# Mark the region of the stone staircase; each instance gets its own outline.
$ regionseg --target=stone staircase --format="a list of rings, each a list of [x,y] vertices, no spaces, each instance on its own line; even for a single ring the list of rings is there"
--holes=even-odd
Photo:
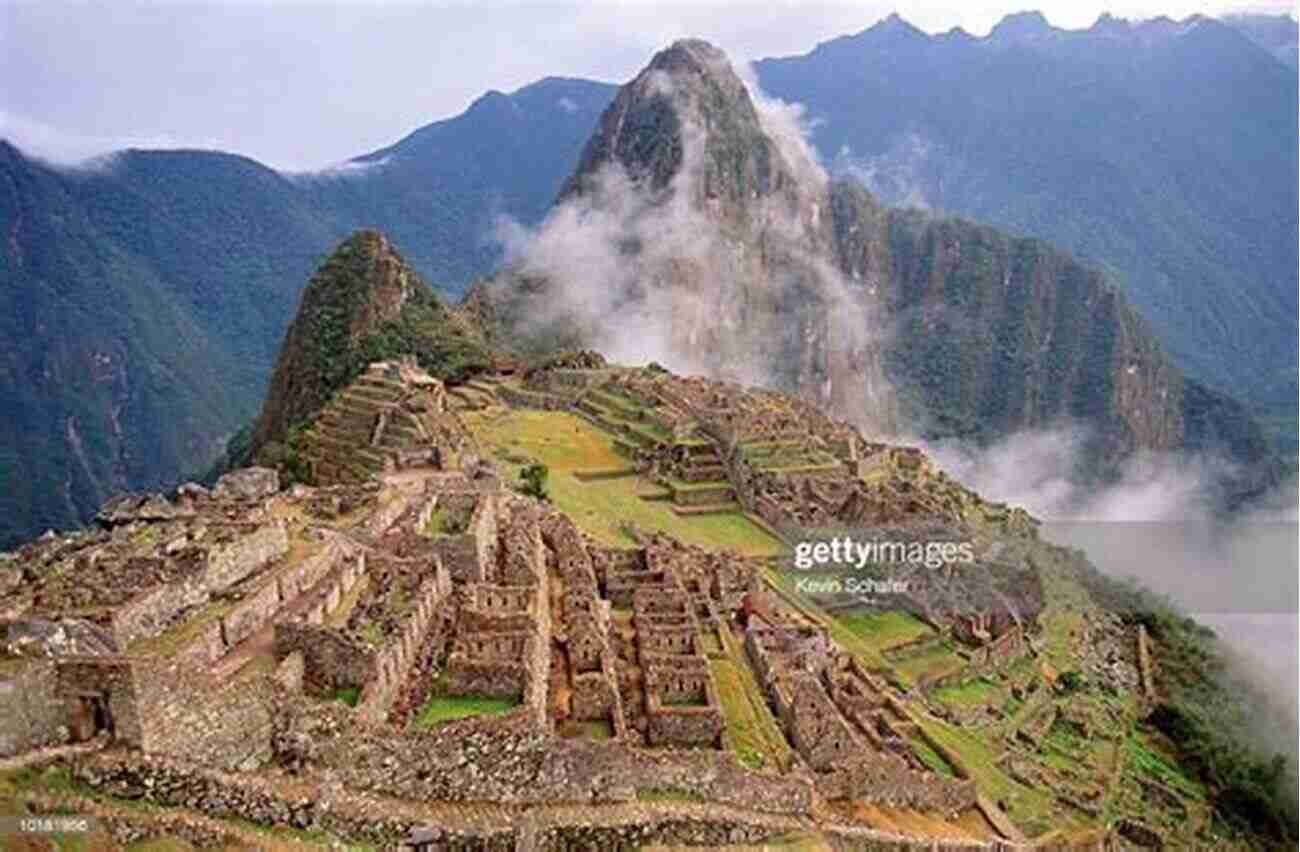
[[[602,428],[616,435],[621,449],[626,452],[672,443],[673,436],[649,416],[649,409],[615,393],[598,388],[586,392],[576,403],[578,413]]]
[[[431,437],[420,416],[403,405],[403,401],[417,391],[402,379],[391,365],[384,363],[373,364],[357,380],[337,394],[325,408],[308,433],[306,454],[315,480],[320,484],[361,482],[387,469],[399,453],[431,445]]]
[[[474,379],[464,384],[449,388],[447,392],[448,408],[454,411],[482,411],[502,406],[496,392],[496,387],[500,384],[500,380],[495,378]]]

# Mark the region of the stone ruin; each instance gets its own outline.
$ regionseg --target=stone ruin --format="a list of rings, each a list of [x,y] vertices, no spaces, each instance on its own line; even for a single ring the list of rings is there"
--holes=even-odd
[[[430,467],[447,470],[458,468],[462,455],[472,452],[472,439],[448,411],[447,392],[442,382],[420,369],[411,356],[396,361],[371,363],[361,376],[334,396],[302,437],[302,454],[313,482],[322,485],[365,482],[373,474],[415,467]]]
[[[836,649],[822,628],[791,626],[774,627],[751,624],[745,632],[745,649],[773,703],[789,741],[817,775],[818,785],[828,798],[859,798],[902,807],[912,807],[953,816],[975,804],[975,790],[972,782],[945,778],[924,767],[907,746],[902,732],[915,727],[906,721],[907,715],[887,688],[856,661]]]
[[[889,688],[777,598],[756,609],[763,587],[760,561],[690,546],[659,534],[642,535],[636,548],[595,541],[556,509],[510,492],[465,441],[439,438],[445,399],[408,364],[378,364],[335,402],[318,435],[377,455],[353,471],[315,467],[323,486],[279,490],[273,472],[254,469],[227,475],[211,492],[189,485],[172,497],[126,497],[106,505],[97,531],[43,540],[16,554],[19,596],[6,604],[0,674],[0,751],[12,753],[62,741],[108,736],[117,748],[103,765],[208,766],[234,772],[224,784],[262,766],[401,800],[539,802],[554,799],[634,801],[638,784],[700,790],[719,801],[806,814],[813,797],[852,798],[952,815],[974,802],[972,785],[925,770],[907,744],[920,735]],[[636,463],[688,486],[723,482],[742,503],[754,495],[740,473],[779,470],[833,504],[837,479],[856,455],[876,453],[844,429],[785,397],[644,371],[592,370],[582,365],[530,374],[533,395],[604,390],[606,405],[644,406],[620,421]],[[798,758],[786,775],[743,769],[731,753],[715,662],[727,654],[754,671],[769,709]],[[430,701],[492,697],[511,707],[423,728],[419,713]],[[999,624],[975,617],[961,627],[995,652]],[[795,458],[779,445],[811,435],[814,452]],[[119,768],[88,776],[114,789]]]
[[[22,580],[6,605],[0,628],[3,667],[17,687],[2,691],[0,751],[12,753],[60,741],[87,739],[106,730],[121,742],[145,749],[171,749],[207,755],[217,746],[230,748],[214,761],[237,762],[250,756],[213,718],[226,714],[236,722],[264,728],[267,720],[243,698],[209,686],[207,672],[265,631],[276,617],[299,602],[301,592],[329,565],[347,561],[350,549],[324,535],[300,546],[318,558],[290,562],[290,532],[284,520],[267,509],[268,496],[279,487],[274,471],[253,469],[224,476],[211,492],[194,485],[182,488],[174,500],[158,495],[121,497],[109,502],[99,516],[99,529],[41,539],[20,549],[15,556]]]

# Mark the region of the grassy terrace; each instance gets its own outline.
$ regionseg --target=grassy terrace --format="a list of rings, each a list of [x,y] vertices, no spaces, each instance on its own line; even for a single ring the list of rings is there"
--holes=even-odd
[[[953,650],[952,646],[945,641],[936,644],[918,653],[901,658],[895,658],[894,665],[900,675],[914,683],[919,682],[923,679],[933,680],[959,671],[967,665],[966,661]]]
[[[712,548],[731,548],[748,555],[777,555],[784,549],[781,542],[737,511],[695,516],[678,516],[667,502],[644,500],[640,494],[661,489],[636,475],[579,480],[575,472],[627,468],[627,459],[615,450],[613,435],[568,412],[512,410],[497,413],[467,412],[461,417],[502,465],[506,476],[513,480],[529,460],[541,462],[550,469],[548,489],[552,502],[586,531],[606,543],[627,546],[635,543],[621,530],[621,523],[629,522],[643,528],[663,531],[689,543]]]
[[[743,442],[740,447],[741,455],[747,463],[764,470],[811,470],[834,469],[840,466],[839,460],[829,453],[822,450],[806,446],[799,441],[785,440]]]
[[[922,761],[928,767],[935,772],[950,777],[955,777],[956,773],[950,763],[931,746],[921,738],[912,738],[907,742],[911,749]]]
[[[1058,672],[1072,668],[1074,655],[1072,650],[1077,640],[1085,611],[1095,609],[1095,604],[1090,595],[1066,572],[1055,565],[1049,563],[1039,567],[1045,599],[1050,602],[1047,609],[1040,615],[1045,643],[1044,655],[1051,666]]]
[[[743,658],[743,652],[732,638],[724,638],[725,649],[721,655],[710,658],[710,666],[718,692],[726,726],[725,743],[742,763],[753,768],[785,768],[791,764],[793,753],[768,705],[752,670]]]
[[[836,613],[834,618],[872,646],[882,652],[934,635],[934,629],[908,612],[894,610],[879,612],[867,610],[849,610]]]
[[[416,727],[427,728],[442,722],[478,715],[501,713],[510,710],[519,705],[519,700],[498,698],[486,696],[456,696],[436,695],[429,698],[419,711],[414,722]]]
[[[434,681],[430,695],[413,720],[414,727],[427,728],[442,722],[478,715],[502,713],[520,705],[519,698],[504,698],[481,695],[449,695],[447,689],[445,676],[438,676]]]
[[[928,734],[952,753],[975,781],[979,790],[995,801],[1005,802],[1009,816],[1030,835],[1041,834],[1052,828],[1076,828],[1075,823],[1067,823],[1052,811],[1053,799],[1050,792],[1026,787],[1018,783],[996,766],[997,749],[982,738],[923,714],[916,714],[913,719]]]
[[[825,612],[795,587],[795,577],[774,568],[767,568],[764,573],[768,583],[784,600],[812,622],[826,627],[833,640],[845,650],[852,654],[869,670],[894,670],[876,646],[835,617]]]
[[[942,687],[933,691],[932,698],[951,707],[970,708],[989,705],[1000,706],[1006,701],[1006,690],[985,678],[976,678],[959,684]]]

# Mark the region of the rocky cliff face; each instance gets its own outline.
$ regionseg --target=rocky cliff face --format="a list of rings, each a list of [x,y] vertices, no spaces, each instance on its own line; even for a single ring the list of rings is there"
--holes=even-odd
[[[1065,416],[1095,426],[1097,448],[1112,458],[1140,448],[1166,450],[1182,445],[1182,378],[1156,343],[1144,322],[1097,270],[1037,240],[1013,237],[995,229],[955,219],[937,219],[912,211],[883,209],[858,183],[838,180],[831,189],[837,263],[851,279],[879,294],[893,331],[887,358],[891,374],[906,399],[907,421],[927,435],[987,440],[1028,427],[1044,427]]]
[[[351,356],[367,336],[400,317],[403,307],[429,290],[382,234],[374,231],[359,231],[339,245],[306,285],[298,310],[285,336],[262,409],[256,422],[250,444],[250,457],[254,458],[271,443],[283,442],[291,429],[319,411],[333,393],[348,382],[358,366]]]
[[[834,240],[826,178],[809,156],[792,124],[782,133],[773,129],[782,115],[753,98],[721,52],[705,42],[680,41],[656,55],[648,67],[622,90],[605,113],[549,218],[507,267],[503,315],[510,337],[522,337],[540,347],[581,342],[609,352],[614,359],[657,360],[677,369],[780,387],[836,410],[875,432],[890,432],[898,426],[883,372],[883,341],[870,292],[847,281],[832,261]]]
[[[1259,431],[1248,418],[1203,410],[1144,322],[1100,271],[1049,245],[964,221],[885,208],[855,181],[830,181],[808,153],[789,109],[752,94],[719,50],[702,41],[681,41],[656,55],[645,71],[619,90],[544,224],[519,245],[497,291],[508,336],[538,347],[591,344],[619,360],[658,360],[676,369],[767,384],[799,394],[871,430],[986,441],[1068,420],[1090,427],[1089,459],[1114,462],[1135,451],[1225,447],[1235,457],[1242,446],[1263,453]]]

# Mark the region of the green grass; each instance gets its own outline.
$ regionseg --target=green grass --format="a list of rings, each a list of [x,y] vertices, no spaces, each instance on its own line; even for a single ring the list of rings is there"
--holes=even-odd
[[[833,618],[881,652],[933,635],[933,629],[910,613],[896,610],[880,612],[861,610],[851,610],[834,613]]]
[[[442,508],[435,508],[427,522],[420,531],[424,536],[432,538],[440,536],[444,534],[462,531],[451,529],[457,525],[448,512]]]
[[[877,648],[819,607],[794,586],[796,577],[770,567],[763,573],[770,587],[789,604],[816,623],[825,626],[834,641],[854,656],[870,670],[894,672],[893,668]]]
[[[1040,616],[1045,642],[1044,655],[1051,666],[1058,672],[1072,668],[1075,656],[1073,650],[1083,623],[1083,611],[1095,608],[1095,604],[1088,592],[1071,576],[1049,560],[1040,567],[1044,598],[1048,603],[1047,608]]]
[[[980,791],[995,801],[1007,802],[1009,816],[1022,828],[1031,825],[1050,826],[1052,797],[1048,791],[1032,789],[1019,784],[995,765],[1000,751],[985,739],[923,714],[916,714],[914,720],[929,736],[949,750],[968,772]],[[1067,828],[1063,823],[1054,827]]]
[[[1004,700],[1004,689],[985,678],[976,678],[962,683],[941,687],[933,691],[930,697],[942,703],[953,707],[970,708],[988,705],[997,706]]]
[[[965,660],[955,653],[946,642],[942,642],[911,656],[895,660],[894,665],[899,674],[917,684],[923,679],[933,680],[960,671],[967,664]]]
[[[947,760],[922,739],[915,738],[908,741],[908,745],[927,767],[939,774],[951,777],[956,777],[955,770]]]
[[[742,663],[727,659],[710,661],[710,667],[716,684],[725,722],[725,739],[728,746],[744,765],[754,768],[786,766],[791,757],[791,750],[763,697],[751,671]]]
[[[361,691],[359,687],[352,686],[350,687],[340,687],[335,689],[333,696],[334,700],[340,701],[350,706],[355,707],[358,703]]]
[[[1199,782],[1187,776],[1174,761],[1155,750],[1138,735],[1128,738],[1126,755],[1130,769],[1158,780],[1175,790],[1203,802],[1206,795],[1204,786]]]
[[[569,515],[579,527],[605,543],[626,546],[634,543],[620,527],[627,521],[647,530],[659,530],[689,543],[712,548],[731,548],[747,555],[777,555],[784,551],[783,543],[739,512],[679,517],[666,502],[642,500],[639,494],[651,489],[651,484],[636,476],[580,481],[574,471],[627,467],[627,459],[615,451],[613,436],[569,412],[511,410],[492,417],[473,412],[461,416],[506,465],[505,478],[517,479],[519,464],[505,459],[523,455],[547,465],[550,471],[548,487],[552,504]]]
[[[421,708],[415,719],[415,727],[426,728],[442,722],[478,715],[501,713],[510,710],[519,705],[519,701],[515,699],[471,695],[463,696],[432,695]]]

